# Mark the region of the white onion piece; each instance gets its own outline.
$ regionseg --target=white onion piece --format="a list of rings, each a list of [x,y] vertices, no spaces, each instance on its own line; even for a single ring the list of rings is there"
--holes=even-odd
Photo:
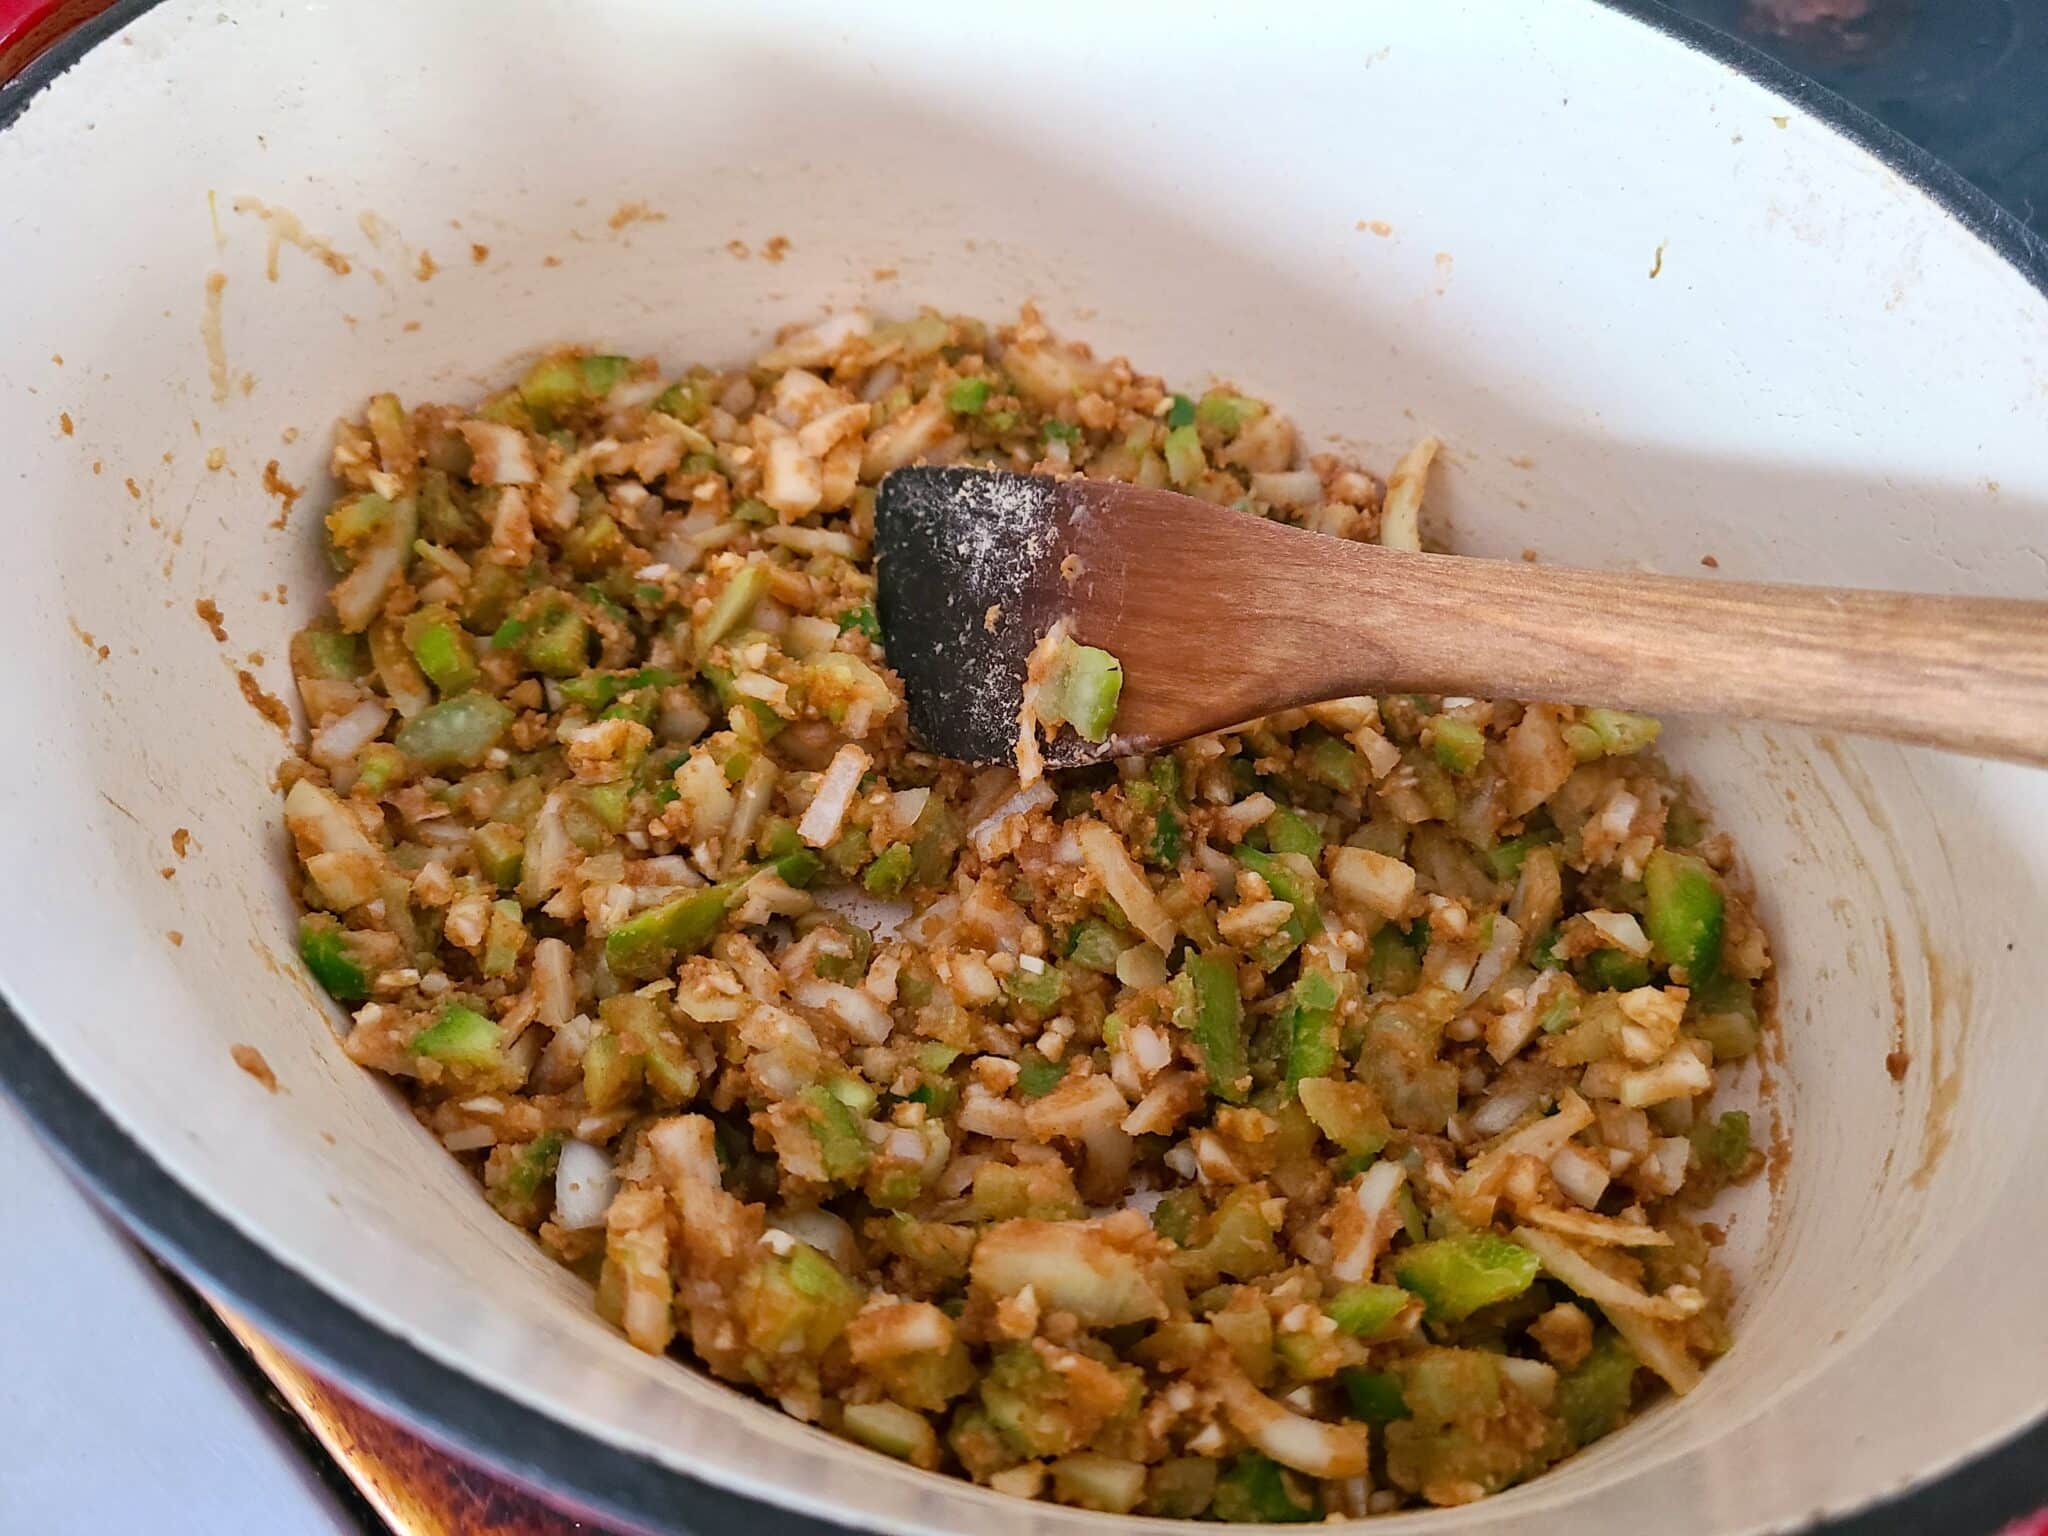
[[[582,1141],[570,1140],[562,1146],[556,1173],[554,1219],[557,1225],[571,1231],[602,1226],[619,1184],[609,1157],[602,1149]]]
[[[822,776],[817,791],[799,824],[799,834],[811,847],[825,847],[836,839],[860,781],[872,761],[868,753],[856,744],[847,743],[838,750]]]
[[[768,1222],[769,1229],[783,1232],[823,1253],[843,1270],[851,1273],[859,1270],[859,1255],[852,1229],[841,1217],[820,1207],[798,1210],[786,1209],[773,1215]]]
[[[376,739],[390,719],[391,711],[378,700],[368,699],[341,715],[325,723],[313,736],[309,748],[309,756],[324,767],[335,769],[352,761],[360,750]]]

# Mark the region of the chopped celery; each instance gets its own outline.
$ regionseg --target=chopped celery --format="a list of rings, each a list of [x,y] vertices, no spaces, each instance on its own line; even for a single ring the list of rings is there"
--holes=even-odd
[[[520,906],[515,900],[501,899],[493,902],[488,922],[485,948],[478,966],[485,976],[506,976],[511,974],[524,948],[528,936],[522,919]]]
[[[1068,723],[1085,739],[1096,743],[1107,739],[1124,679],[1120,662],[1106,650],[1061,639],[1037,695],[1037,716],[1049,731]]]
[[[1626,1417],[1631,1404],[1633,1384],[1638,1367],[1637,1360],[1617,1334],[1604,1330],[1586,1359],[1558,1379],[1554,1406],[1573,1447],[1582,1447],[1614,1431]]]
[[[476,767],[499,741],[513,720],[514,711],[503,703],[482,693],[466,693],[431,705],[406,722],[395,735],[395,744],[411,761],[430,771],[455,767]]]
[[[1725,901],[1707,866],[1698,858],[1660,847],[1650,855],[1644,867],[1645,904],[1644,927],[1658,958],[1671,967],[1684,967],[1688,980],[1696,984],[1711,976],[1720,963],[1725,923]]]
[[[1213,1519],[1233,1523],[1301,1523],[1321,1519],[1320,1502],[1310,1484],[1296,1484],[1278,1463],[1257,1450],[1241,1451],[1219,1476],[1208,1513]]]
[[[406,773],[406,761],[403,753],[393,744],[375,741],[361,749],[356,758],[357,786],[362,793],[379,796],[404,781]]]
[[[857,1180],[870,1161],[870,1149],[861,1128],[861,1120],[844,1100],[825,1085],[814,1085],[803,1090],[800,1097],[808,1112],[808,1120],[819,1149],[821,1163],[828,1178],[838,1182]]]
[[[1316,1128],[1353,1158],[1370,1158],[1379,1152],[1391,1137],[1392,1127],[1372,1090],[1364,1083],[1313,1076],[1301,1078],[1295,1089],[1304,1110]]]
[[[1177,488],[1185,489],[1195,484],[1207,470],[1207,464],[1197,428],[1192,423],[1169,430],[1163,448],[1168,476]]]
[[[1583,724],[1592,730],[1598,740],[1601,751],[1607,755],[1629,755],[1647,748],[1658,738],[1662,724],[1652,716],[1601,708],[1591,708],[1584,713]]]
[[[768,504],[756,498],[747,498],[740,501],[734,508],[732,515],[736,521],[759,526],[772,525],[779,521],[778,514]]]
[[[592,1110],[601,1112],[625,1102],[640,1086],[644,1063],[641,1053],[628,1051],[620,1034],[609,1026],[594,1033],[585,1049],[582,1065],[585,1099]]]
[[[1175,1023],[1189,1036],[1206,1071],[1210,1094],[1230,1102],[1242,1104],[1248,1095],[1249,1085],[1237,972],[1226,956],[1190,953],[1173,985]]]
[[[1043,434],[1048,443],[1057,441],[1071,445],[1081,441],[1081,433],[1079,428],[1069,423],[1056,419],[1047,419],[1043,424]]]
[[[1015,1003],[1044,1014],[1057,1008],[1064,991],[1064,979],[1057,967],[1045,966],[1036,972],[1025,969],[1020,963],[1001,983],[1004,991]]]
[[[1688,1030],[1711,1045],[1716,1063],[1742,1059],[1754,1053],[1760,1043],[1761,1034],[1753,986],[1747,981],[1718,971],[1693,986],[1688,1007]]]
[[[1327,1077],[1337,1058],[1337,1008],[1341,995],[1337,979],[1325,971],[1305,971],[1295,982],[1281,1016],[1287,1039],[1286,1080],[1291,1088],[1306,1079]]]
[[[528,664],[543,675],[558,679],[572,677],[584,671],[588,663],[590,631],[588,623],[577,609],[566,603],[552,603],[538,616],[529,620],[527,629],[520,638],[522,652]]]
[[[1280,808],[1264,824],[1268,845],[1273,853],[1298,853],[1313,861],[1319,859],[1324,845],[1324,838],[1310,822],[1292,810]]]
[[[1033,1049],[1027,1049],[1019,1059],[1019,1073],[1016,1084],[1018,1095],[1028,1099],[1042,1097],[1051,1092],[1065,1077],[1066,1063],[1050,1061]]]
[[[1391,1372],[1354,1369],[1342,1370],[1339,1375],[1352,1416],[1371,1424],[1384,1424],[1408,1417],[1408,1411],[1399,1377]]]
[[[709,943],[738,891],[738,885],[730,882],[694,891],[628,919],[608,935],[604,951],[612,974],[626,980],[653,979],[667,970],[678,956],[696,953]]]
[[[1464,775],[1476,768],[1483,758],[1486,738],[1483,731],[1476,725],[1454,717],[1441,715],[1434,718],[1432,725],[1433,750],[1438,764],[1453,774]]]
[[[1419,951],[1400,927],[1390,924],[1379,928],[1373,936],[1368,966],[1368,978],[1375,991],[1396,995],[1404,995],[1414,990],[1421,978],[1421,963]]]
[[[463,693],[476,685],[479,673],[470,638],[448,609],[436,607],[419,609],[407,619],[404,630],[404,638],[417,664],[443,697]]]
[[[364,966],[352,952],[349,935],[331,915],[311,912],[300,920],[299,947],[302,959],[321,986],[339,1002],[362,1002],[369,997],[369,977]]]
[[[1193,1456],[1177,1456],[1154,1465],[1149,1471],[1142,1512],[1167,1518],[1190,1519],[1200,1515],[1210,1504],[1218,1478],[1218,1463],[1212,1458]]]
[[[1381,1334],[1401,1313],[1410,1301],[1409,1292],[1399,1286],[1364,1283],[1348,1285],[1324,1302],[1324,1309],[1343,1331],[1356,1337],[1372,1339]]]
[[[1471,1232],[1415,1245],[1393,1258],[1391,1268],[1400,1286],[1422,1297],[1431,1320],[1459,1322],[1481,1308],[1521,1294],[1534,1282],[1539,1266],[1536,1254],[1490,1232]]]
[[[665,668],[651,667],[625,672],[585,672],[579,676],[562,679],[556,685],[566,702],[591,711],[603,711],[625,696],[643,690],[657,690],[674,686],[682,680],[678,674]]]
[[[733,1297],[733,1307],[750,1345],[768,1356],[821,1356],[841,1334],[862,1303],[863,1289],[816,1249],[799,1242],[787,1255],[767,1255],[742,1276]]]
[[[959,415],[975,416],[981,413],[991,392],[990,381],[985,378],[971,377],[957,380],[949,386],[945,398],[947,409]]]
[[[614,355],[557,355],[540,359],[528,371],[518,386],[519,396],[540,424],[548,425],[575,410],[603,399],[625,376],[630,365],[627,358]]]
[[[298,677],[351,681],[362,673],[364,663],[362,643],[358,636],[344,632],[308,627],[293,635],[290,645],[290,660],[293,672]]]
[[[765,563],[751,562],[743,566],[730,577],[707,615],[697,622],[693,631],[695,654],[701,660],[725,636],[744,623],[767,590],[769,573]]]
[[[1198,425],[1211,428],[1225,438],[1235,437],[1246,425],[1264,415],[1266,408],[1261,402],[1220,390],[1212,389],[1204,394],[1195,409],[1194,418]]]
[[[1150,849],[1151,862],[1168,868],[1178,863],[1184,847],[1184,833],[1180,817],[1171,807],[1161,806],[1155,814],[1154,831]]]
[[[787,884],[798,889],[809,888],[824,871],[826,861],[810,849],[799,849],[772,861],[772,866],[777,876]]]
[[[608,514],[600,513],[580,521],[563,541],[562,554],[573,571],[587,575],[598,573],[615,561],[626,548],[627,542],[624,534]]]
[[[1114,973],[1118,957],[1131,943],[1108,923],[1098,918],[1087,918],[1076,924],[1067,936],[1066,953],[1068,958],[1084,968],[1106,975]]]
[[[521,1146],[502,1148],[495,1152],[485,1172],[486,1198],[499,1213],[516,1224],[530,1227],[538,1222],[541,1212],[539,1195],[555,1173],[566,1136],[560,1131],[547,1131]]]
[[[1692,1132],[1692,1140],[1703,1162],[1730,1177],[1740,1173],[1748,1161],[1751,1148],[1751,1131],[1748,1114],[1742,1111],[1727,1111],[1714,1120],[1696,1125]]]
[[[1557,836],[1554,832],[1546,830],[1526,832],[1517,837],[1499,843],[1485,853],[1486,860],[1496,878],[1504,881],[1516,879],[1528,856],[1534,849],[1557,842]]]
[[[939,1454],[936,1436],[929,1421],[921,1414],[892,1401],[847,1404],[842,1413],[842,1426],[848,1437],[884,1454],[922,1466],[936,1466]]]
[[[913,871],[913,858],[911,844],[898,842],[886,849],[872,860],[862,874],[861,883],[870,894],[887,899],[897,895],[906,887]]]
[[[675,381],[666,387],[652,402],[651,409],[671,416],[688,424],[693,424],[702,416],[711,398],[710,379],[705,377],[692,377]]]
[[[445,1005],[435,1022],[414,1036],[408,1048],[412,1053],[455,1066],[481,1070],[501,1065],[503,1058],[500,1047],[501,1033],[499,1026],[487,1016],[464,1003],[452,1001]]]
[[[1365,781],[1365,763],[1363,757],[1353,748],[1337,737],[1318,733],[1307,739],[1307,755],[1303,770],[1309,778],[1343,794],[1355,794]]]

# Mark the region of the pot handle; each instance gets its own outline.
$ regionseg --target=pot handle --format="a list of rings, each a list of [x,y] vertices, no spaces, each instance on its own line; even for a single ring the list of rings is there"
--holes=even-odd
[[[51,46],[80,25],[112,7],[114,0],[0,0],[0,86],[4,86]]]

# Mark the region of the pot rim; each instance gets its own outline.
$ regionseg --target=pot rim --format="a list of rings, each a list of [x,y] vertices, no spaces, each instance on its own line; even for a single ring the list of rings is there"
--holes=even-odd
[[[841,1528],[631,1454],[515,1401],[378,1325],[261,1246],[178,1181],[69,1075],[0,992],[0,1085],[69,1170],[157,1254],[214,1289],[318,1370],[460,1456],[515,1479],[573,1512],[644,1531],[687,1533],[750,1526],[771,1536],[820,1536]],[[2044,295],[2048,295],[2048,242],[1953,168],[1840,96],[1748,44],[1650,0],[1599,0],[1600,4],[1734,70],[1852,143],[1913,186]],[[2033,1451],[2013,1443],[2048,1426],[2048,1404],[1995,1442],[1962,1451],[1872,1498],[1814,1512],[1811,1524],[1779,1527],[1850,1536],[1858,1519],[1913,1496],[1925,1506],[1956,1495],[1982,1477],[1987,1457],[2023,1466]],[[155,8],[162,0],[118,0],[50,45],[0,90],[0,133],[14,125],[31,101],[94,49]]]

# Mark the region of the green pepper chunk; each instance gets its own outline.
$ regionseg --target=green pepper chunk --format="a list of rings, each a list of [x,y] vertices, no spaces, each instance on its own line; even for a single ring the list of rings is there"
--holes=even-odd
[[[1524,1293],[1535,1279],[1540,1265],[1535,1253],[1490,1232],[1473,1232],[1418,1244],[1397,1255],[1390,1264],[1399,1286],[1420,1296],[1432,1321],[1462,1321],[1476,1310]]]
[[[1232,1523],[1302,1523],[1321,1519],[1320,1500],[1311,1489],[1290,1483],[1288,1475],[1277,1462],[1257,1451],[1248,1450],[1238,1454],[1218,1478],[1209,1509],[1211,1518]]]
[[[1027,1008],[1043,1013],[1049,1013],[1057,1007],[1064,992],[1064,978],[1056,967],[1044,966],[1038,971],[1027,970],[1020,963],[1002,982],[1003,989],[1011,999]]]
[[[697,953],[709,943],[739,890],[740,882],[734,881],[697,890],[631,918],[606,937],[606,959],[613,974],[623,980],[649,980],[663,974],[678,956]]]
[[[1432,721],[1433,750],[1438,764],[1453,774],[1464,775],[1477,768],[1484,755],[1485,734],[1476,724],[1455,717],[1438,715]]]
[[[1106,740],[1115,714],[1123,680],[1121,663],[1108,651],[1062,639],[1037,696],[1037,715],[1048,730],[1055,730],[1062,724],[1070,724],[1085,740],[1098,743]]]
[[[1325,843],[1324,838],[1308,820],[1292,810],[1280,808],[1263,824],[1268,846],[1275,854],[1298,853],[1314,861],[1319,859]]]
[[[861,878],[862,887],[876,897],[886,899],[895,897],[905,888],[913,872],[913,856],[910,843],[898,843],[892,845],[874,858],[863,872]]]
[[[1645,906],[1644,926],[1658,958],[1670,967],[1683,967],[1689,980],[1696,983],[1708,979],[1719,966],[1725,930],[1725,901],[1708,867],[1698,858],[1661,847],[1652,853],[1644,866]]]
[[[1496,878],[1505,881],[1516,879],[1529,854],[1537,848],[1554,843],[1558,840],[1555,832],[1547,830],[1528,832],[1497,844],[1484,855]]]
[[[352,952],[348,934],[331,915],[313,912],[302,917],[299,930],[299,948],[302,959],[316,980],[338,1002],[360,1002],[370,997],[369,978],[365,968]]]
[[[945,398],[947,409],[955,414],[974,416],[981,414],[991,391],[990,380],[978,377],[970,377],[957,380],[949,386]]]
[[[363,671],[363,650],[360,637],[344,632],[308,627],[294,634],[290,643],[290,660],[293,672],[297,677],[339,680],[353,680]]]
[[[1184,489],[1196,483],[1207,470],[1207,462],[1196,425],[1191,422],[1168,431],[1162,448],[1169,478],[1176,487]]]
[[[1749,1117],[1744,1111],[1727,1111],[1712,1121],[1695,1126],[1691,1137],[1703,1161],[1731,1178],[1740,1173],[1748,1161],[1752,1144]]]
[[[1076,924],[1068,935],[1066,947],[1067,958],[1083,968],[1107,975],[1114,974],[1118,957],[1129,944],[1109,923],[1097,918],[1087,918]]]
[[[1421,980],[1421,960],[1417,947],[1402,929],[1390,924],[1379,928],[1373,936],[1368,964],[1368,978],[1374,991],[1403,996],[1414,990]]]
[[[490,1204],[509,1220],[522,1225],[539,1220],[538,1198],[543,1187],[555,1174],[565,1137],[564,1132],[548,1130],[519,1148],[511,1163],[500,1171],[486,1174],[486,1194]]]
[[[1210,1094],[1232,1103],[1244,1103],[1250,1090],[1236,967],[1222,955],[1190,954],[1172,984],[1175,1023],[1190,1036],[1206,1072]]]
[[[1195,401],[1186,395],[1176,393],[1170,397],[1169,407],[1165,420],[1169,429],[1178,429],[1195,425],[1197,420],[1197,406]]]
[[[1399,1286],[1365,1283],[1348,1285],[1324,1303],[1324,1309],[1343,1331],[1359,1338],[1372,1339],[1384,1332],[1410,1303],[1410,1293]]]
[[[449,1065],[481,1070],[500,1065],[503,1059],[500,1048],[501,1030],[488,1016],[461,1002],[449,1002],[435,1021],[412,1039],[408,1048],[413,1054],[427,1057]]]
[[[477,766],[502,737],[514,718],[514,710],[500,701],[482,693],[465,693],[429,706],[400,727],[394,742],[409,760],[428,770]]]
[[[1582,959],[1578,968],[1580,979],[1592,990],[1630,991],[1649,984],[1649,968],[1646,960],[1617,949],[1600,949]]]
[[[1626,1419],[1631,1403],[1638,1361],[1616,1333],[1604,1330],[1586,1359],[1559,1378],[1554,1407],[1574,1448],[1582,1447],[1612,1432]]]
[[[878,644],[882,641],[881,627],[875,610],[871,604],[864,604],[839,613],[835,621],[841,632],[855,631]]]
[[[1586,710],[1582,723],[1591,730],[1598,741],[1601,752],[1607,755],[1628,755],[1642,750],[1654,743],[1661,731],[1661,722],[1651,716],[1601,708]]]
[[[1327,1077],[1337,1058],[1337,1033],[1336,1012],[1341,993],[1336,979],[1324,971],[1305,971],[1292,986],[1282,1017],[1287,1040],[1286,1081],[1291,1089],[1307,1078]]]
[[[1016,1087],[1020,1096],[1029,1099],[1040,1098],[1051,1092],[1066,1075],[1066,1062],[1051,1062],[1034,1049],[1027,1049],[1019,1059],[1019,1072]]]
[[[1340,1382],[1344,1389],[1353,1416],[1370,1424],[1386,1424],[1409,1416],[1399,1377],[1390,1372],[1377,1372],[1351,1368],[1340,1372]]]
[[[1760,1043],[1761,1033],[1753,986],[1745,980],[1717,972],[1692,985],[1688,1008],[1688,1029],[1712,1047],[1716,1063],[1742,1059],[1754,1053]]]

